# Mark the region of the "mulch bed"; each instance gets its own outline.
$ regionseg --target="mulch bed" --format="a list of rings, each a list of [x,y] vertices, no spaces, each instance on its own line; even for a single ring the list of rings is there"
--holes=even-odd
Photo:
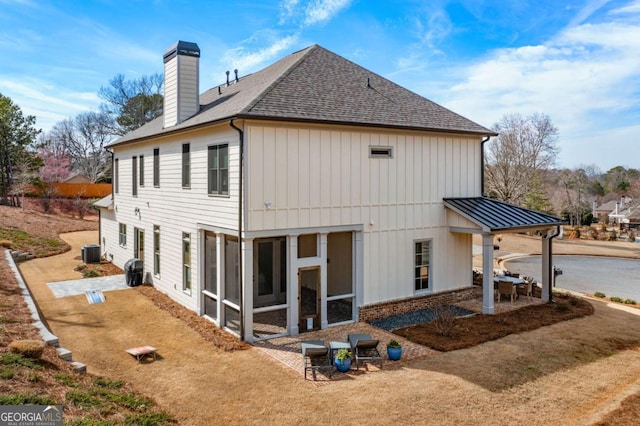
[[[436,320],[426,323],[394,330],[395,334],[402,336],[413,342],[444,352],[471,347],[489,341],[498,339],[511,334],[529,331],[568,320],[593,314],[594,308],[587,300],[567,295],[554,296],[554,303],[539,305],[529,306],[516,310],[494,315],[478,315],[470,317]]]

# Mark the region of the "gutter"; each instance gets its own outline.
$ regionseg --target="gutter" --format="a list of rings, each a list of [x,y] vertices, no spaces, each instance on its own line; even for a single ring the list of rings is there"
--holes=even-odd
[[[234,118],[229,119],[229,126],[238,131],[239,135],[239,184],[238,207],[238,266],[239,272],[238,276],[239,292],[239,303],[240,335],[240,339],[244,341],[244,309],[243,302],[244,304],[243,269],[242,249],[243,243],[242,233],[243,209],[243,185],[244,141],[244,131],[234,124]]]
[[[484,144],[490,140],[491,136],[487,136],[481,140],[481,196],[486,196],[485,193],[485,171],[484,173],[485,167],[484,145]]]

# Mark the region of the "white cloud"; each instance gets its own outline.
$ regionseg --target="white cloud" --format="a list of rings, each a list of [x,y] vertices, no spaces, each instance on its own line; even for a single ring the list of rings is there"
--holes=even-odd
[[[304,22],[304,24],[309,25],[324,22],[329,20],[350,4],[351,0],[315,0],[307,6],[305,11],[306,15]]]
[[[597,11],[612,0],[591,0],[587,2],[587,3],[569,23],[569,27],[581,24],[584,22]]]
[[[37,126],[47,131],[57,122],[74,116],[82,112],[94,109],[101,102],[95,92],[78,92],[71,89],[58,87],[47,81],[32,79],[18,79],[14,77],[0,75],[0,93],[11,98],[14,103],[19,106],[24,114],[37,116]]]
[[[272,60],[295,43],[297,40],[297,35],[292,35],[277,40],[265,47],[258,50],[251,51],[244,47],[240,47],[227,51],[223,58],[223,63],[231,63],[233,67],[243,71],[244,74],[256,69],[261,65]]]
[[[561,158],[564,166],[572,167],[575,158],[589,156],[590,158],[579,158],[585,164],[602,159],[603,143],[609,143],[615,134],[617,144],[627,143],[626,150],[632,150],[640,137],[639,127],[630,125],[637,123],[640,106],[638,99],[640,76],[640,26],[619,21],[614,22],[594,23],[568,27],[545,44],[496,50],[482,61],[467,68],[463,82],[447,88],[441,87],[438,100],[448,107],[486,126],[491,126],[505,114],[542,112],[548,114],[560,131]],[[640,162],[639,158],[632,161]]]

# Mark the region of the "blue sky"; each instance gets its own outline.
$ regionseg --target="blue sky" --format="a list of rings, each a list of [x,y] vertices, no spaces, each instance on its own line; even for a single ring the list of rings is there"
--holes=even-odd
[[[162,53],[176,40],[195,41],[201,49],[200,84],[203,91],[226,80],[224,72],[238,67],[240,76],[254,72],[290,53],[316,43],[489,128],[507,113],[547,113],[560,131],[558,166],[567,167],[595,164],[603,171],[615,166],[640,167],[640,0],[577,0],[565,1],[509,0],[416,1],[326,0],[144,1],[140,0],[62,1],[32,0],[0,0],[0,93],[11,98],[25,113],[37,116],[37,126],[47,131],[54,123],[89,110],[96,110],[101,102],[96,92],[119,72],[131,78],[163,71]]]

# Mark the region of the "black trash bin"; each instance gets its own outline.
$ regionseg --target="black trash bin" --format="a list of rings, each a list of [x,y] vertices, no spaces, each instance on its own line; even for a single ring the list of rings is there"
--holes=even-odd
[[[136,258],[134,258],[127,261],[124,266],[126,281],[127,285],[131,287],[141,285],[143,278],[143,261]]]

